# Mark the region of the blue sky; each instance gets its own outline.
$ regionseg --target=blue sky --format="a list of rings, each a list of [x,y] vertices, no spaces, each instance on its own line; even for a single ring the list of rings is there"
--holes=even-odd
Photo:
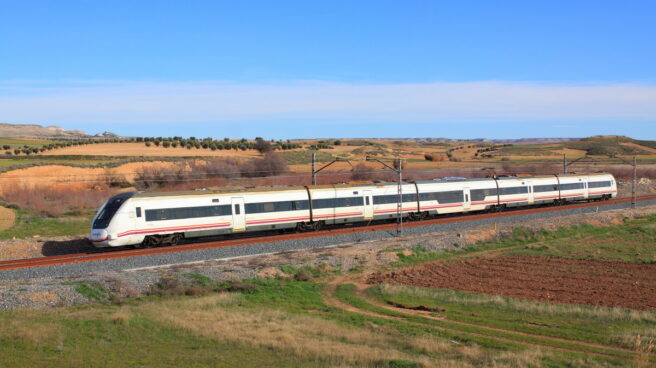
[[[177,135],[286,138],[331,137],[439,137],[462,138],[576,137],[597,134],[621,134],[656,140],[656,21],[656,2],[650,1],[266,1],[0,1],[0,122],[57,125],[96,133],[108,130],[125,135]]]

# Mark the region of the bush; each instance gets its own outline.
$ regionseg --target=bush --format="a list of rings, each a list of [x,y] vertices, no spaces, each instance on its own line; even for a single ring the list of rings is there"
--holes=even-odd
[[[33,212],[38,215],[54,217],[60,216],[66,214],[79,214],[84,212],[95,211],[103,202],[116,193],[116,191],[108,188],[104,184],[82,185],[63,184],[58,183],[54,184],[16,184],[3,186],[2,199],[8,204]]]

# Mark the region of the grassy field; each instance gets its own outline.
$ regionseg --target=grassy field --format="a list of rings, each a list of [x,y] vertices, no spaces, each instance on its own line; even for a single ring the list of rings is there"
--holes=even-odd
[[[41,147],[45,145],[53,143],[57,143],[57,141],[52,140],[36,139],[32,139],[10,138],[0,138],[0,147],[5,145],[9,145],[13,148],[26,146],[31,147]]]
[[[36,216],[24,210],[18,210],[15,224],[10,228],[0,232],[0,239],[25,238],[31,238],[36,235],[41,236],[76,236],[85,235],[89,232],[91,221],[93,215],[81,216],[72,216],[52,218]]]
[[[151,366],[232,367],[236,366],[309,367],[357,366],[374,367],[490,366],[503,367],[562,367],[650,366],[655,364],[656,312],[627,309],[541,303],[490,295],[474,295],[456,291],[385,285],[357,286],[350,283],[363,275],[357,272],[346,275],[324,268],[301,268],[285,265],[279,268],[290,277],[240,282],[219,283],[201,274],[189,273],[161,280],[147,297],[122,299],[96,284],[74,284],[75,290],[96,303],[85,306],[0,313],[0,358],[3,367],[46,366],[92,367],[111,366]],[[418,246],[411,256],[399,252],[399,260],[392,268],[438,259],[446,261],[483,255],[482,251],[493,251],[499,254],[524,254],[646,263],[653,261],[656,216],[649,216],[606,227],[578,226],[551,231],[517,230],[510,238],[452,252],[432,253]]]

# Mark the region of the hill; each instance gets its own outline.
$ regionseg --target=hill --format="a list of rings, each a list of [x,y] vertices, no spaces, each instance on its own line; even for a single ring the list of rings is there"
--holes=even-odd
[[[114,138],[119,137],[115,134],[110,132],[106,132],[92,136],[81,130],[69,130],[56,126],[44,126],[33,124],[18,124],[0,123],[0,137],[11,138],[27,138],[50,139],[64,139],[68,140],[86,138]]]

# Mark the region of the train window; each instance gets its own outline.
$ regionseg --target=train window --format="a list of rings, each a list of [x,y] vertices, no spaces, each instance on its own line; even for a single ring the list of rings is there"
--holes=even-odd
[[[239,215],[240,213],[240,204],[235,204],[235,214]]]
[[[318,199],[312,200],[312,207],[315,209],[332,208],[336,207],[334,205],[334,199],[330,198],[328,199]]]
[[[365,201],[366,205],[370,205],[370,200],[368,195],[366,198],[365,196]]]
[[[528,187],[524,186],[520,186],[518,187],[514,187],[500,188],[499,190],[499,194],[502,195],[508,195],[519,194],[528,193]]]
[[[142,216],[141,207],[136,207],[136,217],[139,218]]]
[[[305,200],[300,200],[298,201],[293,201],[293,210],[307,210],[309,207],[309,201]]]
[[[219,201],[219,199],[212,199],[213,204],[214,203],[218,203]]]
[[[549,184],[547,185],[535,185],[533,188],[533,192],[536,193],[543,192],[558,191],[558,187],[557,184]]]
[[[305,210],[309,208],[309,204],[307,200],[301,200],[297,201],[287,201],[273,202],[253,203],[249,203],[245,204],[245,212],[249,214],[261,213],[274,212],[280,212],[298,210]]]
[[[612,182],[610,181],[597,181],[595,182],[589,182],[588,187],[591,188],[595,188],[608,187],[612,186]]]
[[[435,200],[439,203],[456,203],[463,202],[464,195],[464,191],[447,191],[445,192],[423,193],[418,194],[420,201],[428,201]]]
[[[231,205],[222,205],[220,206],[202,206],[194,207],[172,208],[145,210],[145,215],[146,221],[154,221],[169,220],[193,218],[220,216],[232,215]]]
[[[583,183],[581,182],[578,182],[574,183],[560,184],[560,190],[570,190],[583,189]]]
[[[373,204],[381,204],[398,203],[398,194],[394,194],[390,195],[381,195],[373,197]],[[402,202],[417,202],[417,195],[414,193],[410,194],[402,194]]]
[[[484,200],[487,196],[497,196],[497,189],[495,188],[491,188],[487,189],[474,189],[470,191],[471,195],[471,200],[474,201],[480,201]]]
[[[465,194],[465,202],[469,202],[469,195],[467,194]]]

